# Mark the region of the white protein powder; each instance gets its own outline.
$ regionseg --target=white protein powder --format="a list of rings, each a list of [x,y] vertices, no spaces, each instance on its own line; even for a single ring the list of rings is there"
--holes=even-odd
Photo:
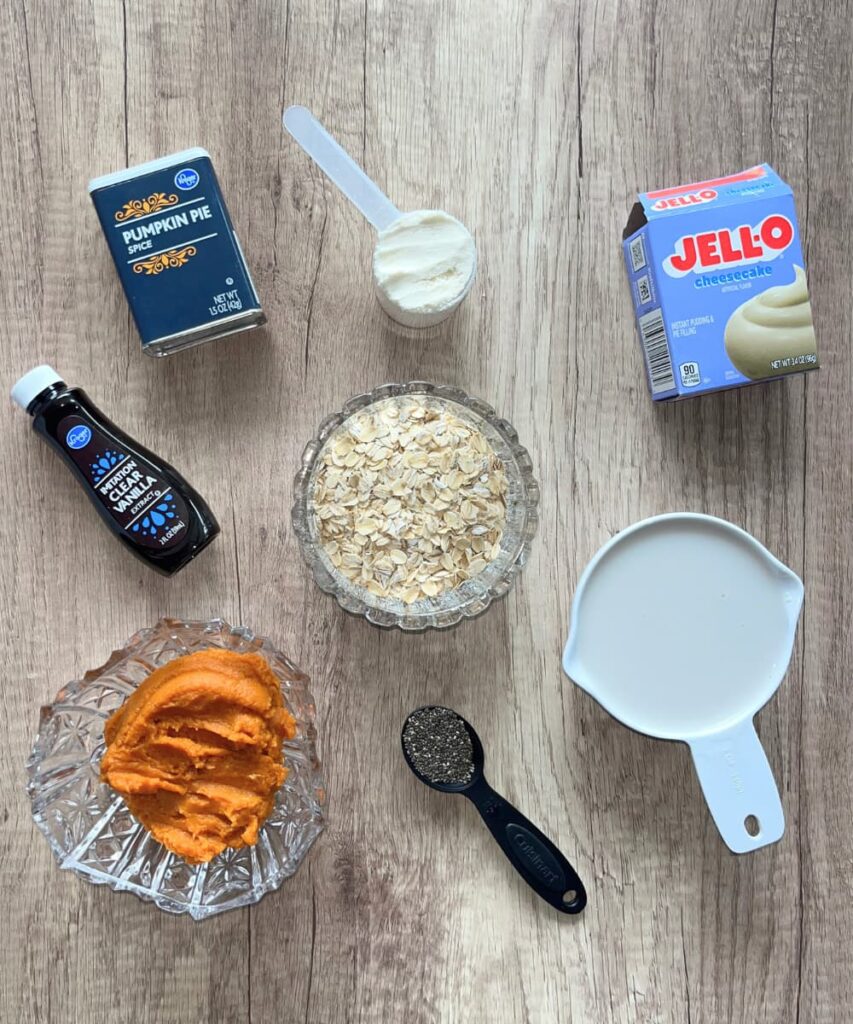
[[[373,257],[373,275],[378,300],[390,317],[399,323],[411,327],[427,327],[445,320],[458,306],[469,291],[476,272],[476,248],[471,234],[460,221],[442,210],[419,210],[403,214],[379,234]]]

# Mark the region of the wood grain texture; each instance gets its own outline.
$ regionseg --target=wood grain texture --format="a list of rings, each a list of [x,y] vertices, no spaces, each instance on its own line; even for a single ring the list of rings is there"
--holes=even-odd
[[[0,859],[6,881],[0,942],[0,1019],[18,1024],[119,1024],[420,1022],[605,1022],[613,1024],[840,1024],[850,1019],[853,910],[853,707],[851,702],[853,379],[850,265],[853,11],[847,1],[767,0],[699,4],[476,0],[191,0],[178,6],[138,0],[0,0],[2,386],[43,360],[83,387],[131,433],[182,468],[219,513],[223,535],[201,559],[172,581],[159,580],[110,541],[74,484],[8,403],[1,411],[4,676],[2,695]],[[161,614],[225,618],[270,635],[313,677],[330,800],[328,828],[297,876],[254,908],[195,925],[58,872],[30,817],[22,776],[41,702]],[[725,516],[749,530],[804,577],[807,598],[793,662],[783,688],[756,720],[786,806],[787,834],[778,845],[739,859],[725,850],[703,804],[686,748],[629,733],[560,674],[571,593],[586,562],[605,539],[641,516],[681,508]],[[348,618],[307,580],[289,523],[291,480],[303,445],[321,419],[354,393],[410,376],[457,384],[489,401],[515,424],[542,481],[541,529],[519,587],[483,618],[448,634],[401,638]],[[646,395],[618,239],[636,190],[730,172],[768,159],[795,188],[823,365],[819,373],[660,409]],[[198,143],[211,152],[270,322],[266,329],[156,362],[143,356],[84,185],[91,176]],[[393,327],[369,290],[370,230],[279,129],[284,105],[308,104],[402,208],[444,206],[475,230],[481,262],[475,291],[452,321],[420,334]],[[556,839],[587,882],[591,903],[580,920],[560,920],[520,883],[466,803],[429,792],[407,772],[398,747],[405,712],[428,700],[456,706],[481,732],[492,782]]]

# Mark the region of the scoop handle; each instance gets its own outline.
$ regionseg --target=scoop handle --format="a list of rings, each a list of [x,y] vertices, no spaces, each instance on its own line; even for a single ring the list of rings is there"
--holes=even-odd
[[[701,786],[710,811],[725,843],[734,853],[747,853],[777,841],[783,836],[785,825],[783,808],[772,771],[751,718],[725,730],[688,741]]]
[[[496,841],[520,875],[536,893],[559,911],[569,914],[578,914],[584,909],[587,899],[585,888],[575,870],[558,848],[520,812],[492,789],[482,777],[464,793],[475,805]]]
[[[400,216],[400,212],[389,199],[365,173],[362,169],[331,136],[306,107],[296,105],[286,109],[283,114],[284,127],[333,182],[351,201],[377,230],[383,230]]]

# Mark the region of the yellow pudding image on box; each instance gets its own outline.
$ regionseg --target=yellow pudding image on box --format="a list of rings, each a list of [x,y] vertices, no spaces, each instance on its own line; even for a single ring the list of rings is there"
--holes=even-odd
[[[745,376],[754,380],[802,370],[806,364],[816,365],[817,351],[806,277],[802,267],[794,266],[795,278],[791,283],[772,287],[751,298],[738,307],[729,319],[725,329],[725,348],[731,362]]]

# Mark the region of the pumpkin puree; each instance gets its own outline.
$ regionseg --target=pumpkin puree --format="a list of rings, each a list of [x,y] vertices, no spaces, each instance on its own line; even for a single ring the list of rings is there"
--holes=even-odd
[[[243,654],[212,648],[181,657],[154,671],[105,723],[106,752],[101,763],[101,778],[122,795],[132,814],[165,846],[191,864],[207,862],[227,847],[238,848],[256,843],[260,828],[272,810],[276,792],[288,774],[282,762],[282,740],[296,736],[296,722],[283,705],[279,684],[265,659],[257,653]]]

